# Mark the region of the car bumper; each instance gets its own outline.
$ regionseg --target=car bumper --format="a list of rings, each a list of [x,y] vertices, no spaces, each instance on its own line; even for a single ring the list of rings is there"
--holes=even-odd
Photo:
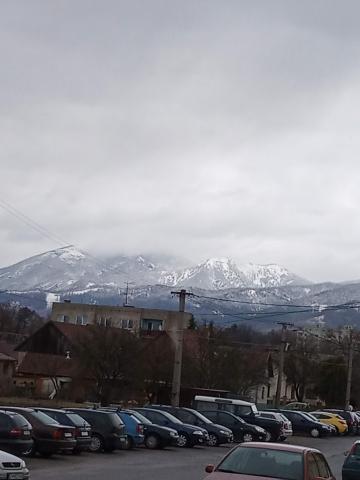
[[[26,440],[3,439],[2,439],[1,438],[0,445],[0,450],[2,450],[11,453],[21,454],[31,449],[34,443],[32,439]]]
[[[342,480],[358,480],[360,477],[360,469],[357,470],[353,469],[343,469],[342,472]]]
[[[41,439],[36,439],[36,450],[40,452],[49,453],[55,453],[65,451],[73,451],[76,446],[76,439],[68,440],[63,440]]]
[[[28,480],[30,477],[29,471],[26,467],[22,469],[5,469],[4,471],[0,472],[0,480]]]
[[[76,447],[75,447],[77,451],[87,451],[89,448],[91,444],[91,436],[87,436],[89,437],[77,437],[76,440]]]
[[[234,439],[233,435],[230,435],[218,434],[218,443],[220,444],[224,444],[231,443],[235,440]]]
[[[117,450],[123,449],[127,441],[127,436],[125,435],[116,435],[109,437],[105,438],[105,448],[110,449],[119,449]]]

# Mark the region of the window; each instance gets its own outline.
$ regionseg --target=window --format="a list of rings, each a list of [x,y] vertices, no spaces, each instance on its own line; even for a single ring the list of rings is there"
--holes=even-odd
[[[131,319],[122,319],[121,322],[121,328],[126,329],[132,329],[134,324],[133,320]]]
[[[262,387],[261,395],[261,399],[264,399],[265,397],[265,386]]]
[[[102,316],[98,318],[97,323],[99,326],[104,327],[111,327],[112,324],[111,317],[106,317]]]
[[[70,323],[70,317],[68,315],[60,314],[57,317],[57,321],[59,322],[66,323]]]
[[[163,327],[162,326],[162,320],[148,319],[143,319],[142,322],[142,328],[143,330],[152,331],[162,331]]]
[[[308,454],[308,464],[309,476],[310,480],[315,479],[315,478],[320,476],[319,473],[318,467],[314,456],[313,454]]]
[[[178,410],[177,412],[176,410],[176,415],[182,422],[191,424],[196,423],[196,418],[194,414],[185,410]]]
[[[87,320],[87,316],[85,315],[77,315],[76,318],[76,324],[79,325],[87,325],[88,321]]]
[[[322,454],[316,453],[314,455],[318,468],[320,474],[320,478],[321,477],[325,479],[329,478],[331,475],[330,470],[325,459]]]

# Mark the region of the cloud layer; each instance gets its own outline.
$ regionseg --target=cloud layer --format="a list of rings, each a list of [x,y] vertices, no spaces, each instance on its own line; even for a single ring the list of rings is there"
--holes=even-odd
[[[240,262],[279,263],[312,280],[342,280],[360,277],[359,175],[360,42],[359,2],[271,0],[132,1],[8,1],[1,3],[0,30],[1,71],[0,108],[1,178],[0,197],[68,242],[100,254],[149,252],[177,254],[195,261],[211,256],[231,256]],[[5,265],[58,245],[7,212],[0,209],[0,265]]]

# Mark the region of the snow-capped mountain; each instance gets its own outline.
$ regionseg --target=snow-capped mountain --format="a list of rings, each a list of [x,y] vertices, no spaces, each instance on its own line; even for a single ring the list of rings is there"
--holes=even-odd
[[[216,290],[230,288],[261,288],[276,287],[288,285],[302,285],[311,283],[291,273],[285,268],[275,264],[263,265],[248,264],[239,266],[231,259],[227,258],[210,258],[199,265],[176,272],[164,273],[160,279],[159,283],[174,286],[193,287],[211,290]]]
[[[96,287],[110,286],[114,288],[123,288],[125,282],[129,282],[133,285],[168,285],[174,287],[189,287],[216,290],[230,288],[264,288],[291,285],[309,284],[309,282],[296,276],[284,268],[277,265],[256,265],[250,264],[238,267],[233,260],[226,258],[217,259],[213,258],[197,265],[181,269],[175,269],[176,259],[146,256],[119,256],[101,259],[80,251],[72,246],[67,246],[26,259],[14,265],[0,269],[0,289],[23,291],[32,290],[57,291],[76,291]]]

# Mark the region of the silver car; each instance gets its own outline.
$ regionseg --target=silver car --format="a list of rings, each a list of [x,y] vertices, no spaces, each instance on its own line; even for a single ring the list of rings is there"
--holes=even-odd
[[[28,480],[30,477],[29,471],[26,466],[25,462],[21,459],[13,455],[6,452],[0,450],[0,480]]]
[[[282,432],[279,439],[282,441],[286,440],[288,437],[293,435],[292,423],[281,413],[280,412],[276,412],[260,411],[260,415],[265,418],[270,418],[281,422],[282,424]]]

